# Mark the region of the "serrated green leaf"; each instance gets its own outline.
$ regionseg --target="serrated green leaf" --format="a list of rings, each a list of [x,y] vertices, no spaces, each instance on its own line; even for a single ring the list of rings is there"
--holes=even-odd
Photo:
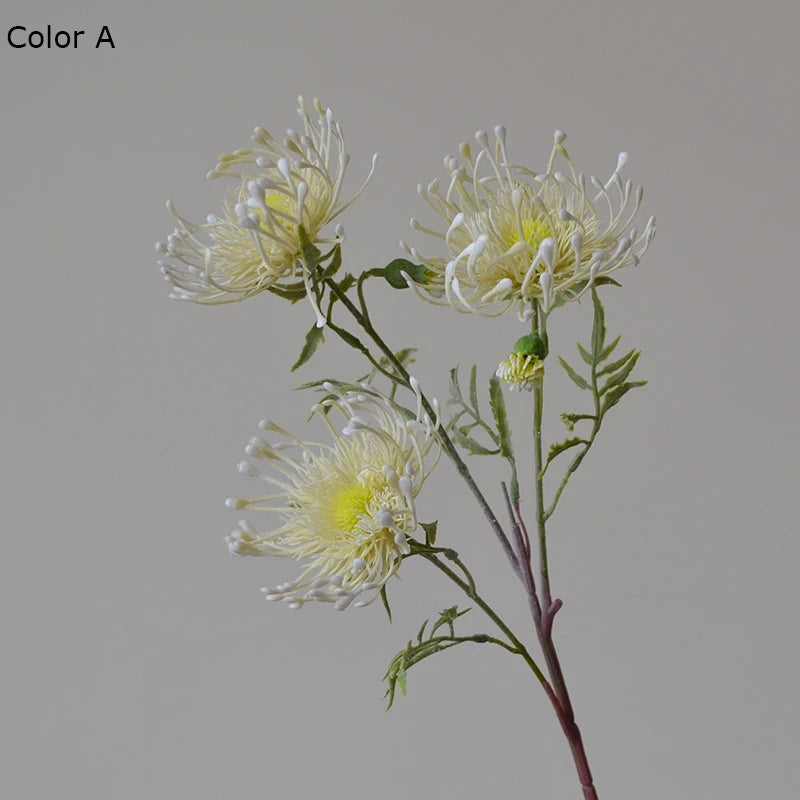
[[[590,384],[581,376],[560,356],[558,358],[560,363],[574,383],[580,388],[586,390],[590,390]]]
[[[297,360],[291,368],[292,373],[308,361],[314,354],[320,344],[324,342],[324,329],[314,325],[306,335],[305,343]]]
[[[620,340],[622,336],[617,336],[610,344],[605,347],[602,352],[600,357],[599,362],[605,361],[609,357],[616,347]]]
[[[601,411],[601,417],[611,408],[616,405],[627,392],[634,388],[646,385],[647,381],[635,381],[621,384],[612,388],[605,396]]]
[[[606,333],[605,322],[605,312],[598,293],[594,287],[592,289],[592,298],[594,310],[594,317],[591,344],[592,344],[592,354],[597,361],[602,354],[604,346]]]
[[[391,609],[388,598],[386,585],[384,584],[381,589],[380,594],[383,605],[388,617],[390,624],[392,621],[392,614]]]
[[[572,437],[557,443],[553,443],[550,447],[548,454],[542,473],[543,473],[551,461],[559,455],[567,450],[580,445],[585,445],[589,444],[587,440],[577,437]]]
[[[478,404],[477,383],[477,365],[473,365],[471,371],[469,388],[470,400],[473,410],[477,413],[479,410]]]
[[[625,364],[637,351],[635,349],[630,351],[624,356],[617,360],[607,365],[601,370],[596,373],[598,378],[614,372]]]
[[[431,547],[435,545],[438,527],[438,520],[430,523],[419,523],[425,532],[426,544]]]
[[[451,636],[455,635],[453,624],[455,620],[469,612],[470,608],[460,611],[457,606],[452,606],[441,611],[439,616],[431,629],[430,638],[432,638],[441,627],[447,625]]]
[[[582,420],[594,420],[595,416],[591,414],[567,413],[566,412],[561,414],[561,420],[567,427],[569,431],[573,430],[576,423]]]
[[[623,383],[629,376],[636,365],[641,353],[637,351],[627,362],[622,369],[610,377],[601,390],[600,395],[604,394],[614,387]]]
[[[501,384],[499,378],[494,374],[490,380],[490,405],[499,437],[500,453],[504,458],[513,458],[513,450],[511,440],[511,431],[508,420],[504,397]]]
[[[452,431],[453,437],[458,444],[473,455],[495,455],[501,451],[497,449],[492,450],[482,445],[460,429],[457,428]]]
[[[587,351],[580,343],[577,343],[577,348],[583,360],[587,365],[592,366],[595,364],[595,360],[594,356]]]

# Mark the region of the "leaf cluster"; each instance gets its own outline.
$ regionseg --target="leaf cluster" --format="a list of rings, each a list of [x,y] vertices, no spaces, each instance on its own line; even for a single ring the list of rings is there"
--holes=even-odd
[[[519,492],[510,426],[501,385],[499,379],[493,375],[489,382],[489,404],[492,418],[490,422],[483,417],[480,407],[477,383],[477,366],[473,365],[470,372],[467,397],[462,390],[457,366],[450,370],[450,394],[447,405],[456,407],[456,412],[449,422],[447,428],[455,442],[471,455],[499,455],[509,461],[512,470],[511,487],[512,496],[515,500],[519,499]],[[475,436],[476,432],[481,434],[485,443],[480,442]]]
[[[489,640],[488,636],[479,634],[469,637],[456,637],[454,624],[455,620],[467,613],[470,609],[459,610],[456,605],[443,610],[429,628],[430,620],[425,620],[418,631],[416,640],[410,640],[406,647],[393,657],[385,674],[383,680],[387,682],[387,688],[384,696],[387,700],[387,710],[392,707],[398,687],[405,697],[407,691],[406,673],[410,667],[427,658],[466,641],[484,642]]]
[[[581,359],[588,369],[580,372],[559,355],[559,362],[575,385],[580,389],[591,393],[594,409],[592,413],[579,413],[565,412],[560,417],[571,433],[579,422],[588,421],[593,424],[588,438],[573,436],[551,445],[542,473],[554,459],[562,453],[575,448],[580,448],[567,470],[567,476],[577,469],[593,441],[607,413],[631,390],[646,384],[646,380],[630,380],[631,375],[641,355],[635,348],[613,361],[609,361],[620,341],[620,335],[608,342],[604,308],[595,289],[592,289],[594,316],[591,339],[587,345],[577,343],[577,349]]]

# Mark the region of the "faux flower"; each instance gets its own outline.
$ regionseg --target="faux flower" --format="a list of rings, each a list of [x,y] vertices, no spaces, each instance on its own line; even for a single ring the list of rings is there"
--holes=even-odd
[[[504,382],[509,385],[510,390],[531,391],[536,385],[542,381],[544,374],[544,362],[532,355],[517,352],[512,354],[506,359],[501,362],[496,371],[496,375]]]
[[[460,310],[494,317],[516,306],[521,319],[529,319],[533,303],[539,303],[545,312],[562,302],[578,298],[598,279],[639,261],[655,235],[655,217],[649,218],[641,234],[632,226],[642,201],[643,189],[620,176],[629,156],[622,152],[610,177],[605,182],[577,171],[565,147],[565,133],[556,130],[553,148],[545,170],[540,173],[513,163],[507,155],[505,127],[496,126],[494,148],[485,132],[475,134],[479,149],[475,156],[466,142],[459,147],[463,161],[449,155],[444,162],[450,177],[444,190],[437,180],[417,191],[444,221],[443,230],[433,230],[412,219],[411,227],[439,237],[446,255],[426,258],[406,244],[405,249],[428,268],[426,283],[413,284],[422,298]]]
[[[171,298],[209,304],[238,301],[268,289],[309,294],[320,326],[324,323],[302,261],[299,228],[301,223],[309,239],[316,244],[332,244],[342,239],[343,231],[338,225],[333,238],[324,238],[321,230],[339,216],[362,192],[373,173],[377,157],[373,155],[372,168],[357,194],[346,203],[341,200],[342,185],[349,159],[340,125],[331,112],[315,100],[310,112],[301,96],[298,110],[304,130],[288,130],[282,142],[258,126],[252,137],[255,146],[222,156],[208,178],[232,177],[237,184],[225,200],[221,213],[210,215],[204,224],[195,225],[179,214],[170,200],[166,205],[179,224],[166,240],[155,247],[165,257],[157,263],[172,288]]]
[[[231,552],[243,556],[279,556],[301,560],[305,565],[297,579],[263,591],[268,600],[283,601],[295,609],[313,600],[334,603],[337,610],[372,602],[409,552],[408,535],[418,527],[416,499],[437,458],[436,433],[440,419],[432,420],[423,412],[418,384],[412,378],[412,387],[418,396],[416,416],[399,408],[394,402],[366,384],[355,390],[324,384],[329,396],[313,409],[330,430],[332,444],[308,444],[271,422],[261,422],[261,431],[284,438],[272,444],[260,435],[252,439],[246,449],[247,459],[239,464],[240,472],[261,478],[278,491],[253,500],[228,499],[229,508],[268,510],[280,515],[281,525],[270,533],[260,533],[246,520],[226,539]],[[346,421],[340,433],[331,418],[338,414]]]

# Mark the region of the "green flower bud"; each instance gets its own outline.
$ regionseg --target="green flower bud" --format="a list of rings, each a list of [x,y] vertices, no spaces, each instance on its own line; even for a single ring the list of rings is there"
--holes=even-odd
[[[548,352],[547,343],[538,334],[529,334],[519,338],[513,348],[513,353],[526,356],[530,355],[537,359],[544,359]]]

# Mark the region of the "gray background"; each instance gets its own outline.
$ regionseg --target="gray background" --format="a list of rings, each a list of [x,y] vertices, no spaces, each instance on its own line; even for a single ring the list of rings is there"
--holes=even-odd
[[[212,309],[172,303],[153,263],[152,244],[172,228],[162,202],[169,196],[193,219],[215,208],[221,186],[202,179],[218,154],[246,144],[255,123],[277,131],[294,124],[295,94],[319,95],[342,119],[353,159],[350,186],[359,180],[374,149],[381,152],[379,171],[365,198],[347,214],[347,264],[355,269],[395,258],[410,216],[424,213],[414,186],[441,174],[441,158],[477,128],[505,121],[514,158],[534,166],[546,160],[554,127],[564,128],[579,167],[604,174],[623,148],[632,153],[628,173],[646,185],[645,213],[658,213],[660,235],[640,268],[622,274],[626,289],[606,292],[610,328],[644,350],[641,371],[651,382],[612,417],[553,521],[551,554],[555,592],[566,600],[556,630],[601,797],[618,799],[795,797],[798,779],[796,590],[798,445],[797,300],[797,4],[789,2],[419,2],[27,3],[4,0],[3,33],[14,24],[112,30],[117,49],[14,50],[0,43],[2,126],[0,349],[2,369],[2,557],[0,561],[0,793],[9,798],[370,798],[519,796],[571,800],[579,796],[569,753],[542,693],[516,661],[487,647],[443,655],[411,672],[409,694],[387,715],[381,701],[383,668],[426,616],[462,599],[421,564],[410,562],[393,589],[395,622],[389,627],[380,606],[341,615],[322,607],[296,612],[263,603],[258,587],[293,575],[293,564],[230,558],[220,538],[236,523],[221,501],[255,489],[233,469],[258,420],[267,415],[301,431],[309,398],[289,390],[304,379],[362,369],[334,342],[300,374],[287,376],[312,314],[269,297]],[[470,319],[422,304],[411,295],[373,291],[373,305],[390,342],[424,348],[417,373],[431,393],[446,395],[446,367],[476,361],[486,376],[519,333],[516,321]],[[520,590],[448,464],[444,462],[422,498],[424,517],[442,519],[442,536],[474,565],[485,592],[520,630],[530,633]],[[560,312],[551,330],[557,352],[570,353],[591,322],[587,305]],[[583,398],[551,368],[548,425]],[[514,415],[525,425],[525,401],[513,396]],[[476,468],[498,496],[489,464]]]

